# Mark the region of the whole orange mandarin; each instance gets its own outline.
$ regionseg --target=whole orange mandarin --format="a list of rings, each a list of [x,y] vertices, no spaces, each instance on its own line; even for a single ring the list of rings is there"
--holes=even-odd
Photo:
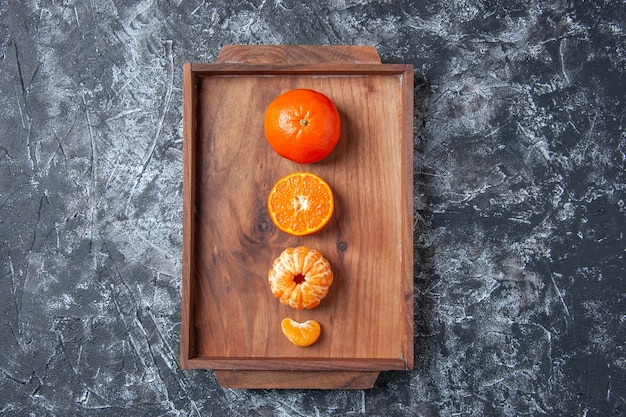
[[[296,89],[285,92],[273,100],[266,109],[264,120],[264,130],[266,138],[271,147],[281,156],[298,163],[312,163],[317,162],[329,155],[339,141],[340,135],[340,117],[337,109],[333,103],[325,94],[309,89]]]

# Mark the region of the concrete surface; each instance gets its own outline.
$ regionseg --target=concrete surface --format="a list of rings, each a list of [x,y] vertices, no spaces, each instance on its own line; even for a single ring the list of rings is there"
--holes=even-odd
[[[208,0],[3,0],[0,4],[0,236],[1,247],[0,414],[10,416],[220,416],[225,415],[276,416],[622,416],[626,411],[625,165],[626,5],[623,1],[505,1],[455,0],[439,2],[333,0],[324,5],[285,0],[220,2]],[[224,44],[374,44],[385,63],[409,63],[415,65],[415,342],[415,371],[383,373],[372,391],[274,391],[221,389],[210,371],[181,371],[178,366],[180,320],[182,139],[181,74],[183,62],[212,62]]]

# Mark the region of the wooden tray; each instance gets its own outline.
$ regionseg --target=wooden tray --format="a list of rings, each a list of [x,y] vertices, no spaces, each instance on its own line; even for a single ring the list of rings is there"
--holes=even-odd
[[[181,360],[182,369],[212,369],[221,386],[236,388],[371,388],[381,370],[411,370],[413,366],[413,237],[412,228],[413,172],[413,69],[411,65],[382,64],[374,47],[336,46],[226,46],[214,64],[184,64],[183,79],[184,156],[183,201],[183,250]],[[294,88],[310,88],[328,95],[337,106],[342,120],[341,140],[331,155],[319,163],[300,165],[282,158],[269,147],[263,135],[263,117],[266,106],[281,93]],[[310,171],[324,178],[333,189],[337,205],[332,219],[320,233],[295,238],[276,229],[267,215],[266,202],[269,190],[281,176],[298,171]],[[272,296],[266,275],[274,259],[288,246],[304,245],[321,250],[330,262],[336,277],[328,295],[316,309],[297,311],[283,305]],[[316,344],[306,348],[293,346],[281,333],[280,322],[286,316],[297,320],[316,319],[322,326],[322,335]]]

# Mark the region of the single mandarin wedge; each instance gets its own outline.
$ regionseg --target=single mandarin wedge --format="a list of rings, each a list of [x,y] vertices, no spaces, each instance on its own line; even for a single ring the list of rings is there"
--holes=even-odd
[[[305,347],[311,345],[317,341],[321,333],[321,325],[316,320],[308,320],[302,323],[301,323],[289,318],[284,318],[281,323],[281,329],[289,341],[298,346]]]
[[[278,180],[271,190],[268,197],[268,210],[270,217],[277,228],[286,233],[297,236],[307,235],[319,231],[329,222],[334,210],[334,202],[333,193],[329,185],[315,174],[304,172],[290,174]]]
[[[296,89],[285,92],[274,99],[266,109],[264,119],[264,133],[269,144],[277,153],[283,157],[298,163],[312,163],[317,162],[329,155],[339,141],[340,135],[340,117],[336,107],[326,95],[310,89]]]
[[[274,262],[268,273],[268,280],[272,293],[282,304],[287,305],[297,310],[310,309],[318,306],[322,299],[326,296],[333,281],[334,276],[330,264],[319,251],[303,246],[286,248]]]

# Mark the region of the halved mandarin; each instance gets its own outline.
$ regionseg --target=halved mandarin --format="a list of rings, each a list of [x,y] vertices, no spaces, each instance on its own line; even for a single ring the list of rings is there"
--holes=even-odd
[[[311,345],[317,341],[321,333],[321,325],[315,320],[308,320],[303,323],[298,322],[290,318],[284,318],[281,323],[281,328],[287,339],[297,346],[305,347]]]
[[[299,236],[311,234],[323,228],[329,222],[334,210],[334,202],[333,193],[329,185],[317,175],[306,172],[296,172],[288,175],[278,180],[271,190],[268,197],[268,210],[270,217],[277,228],[289,234]]]

